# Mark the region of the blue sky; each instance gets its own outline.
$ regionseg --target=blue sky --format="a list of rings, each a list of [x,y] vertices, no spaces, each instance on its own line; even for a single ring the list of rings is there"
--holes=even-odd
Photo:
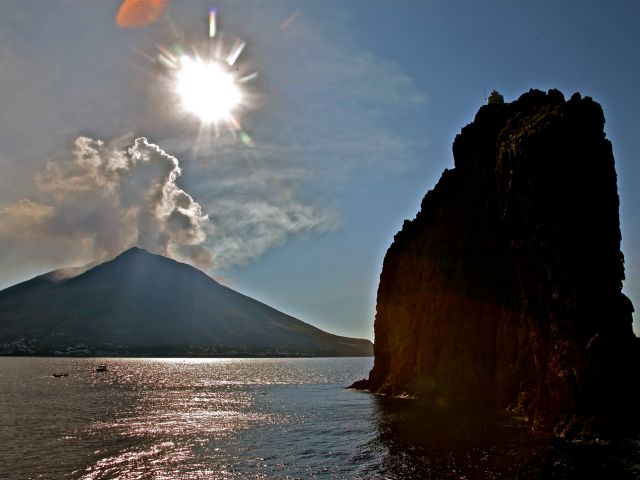
[[[215,275],[228,285],[324,329],[344,335],[373,338],[376,287],[384,253],[405,218],[413,218],[425,193],[434,185],[444,168],[452,168],[451,144],[456,133],[469,122],[492,88],[511,101],[530,88],[559,88],[567,97],[576,91],[594,98],[605,110],[607,136],[613,143],[621,202],[621,220],[627,277],[624,291],[640,306],[640,223],[635,212],[640,176],[636,115],[640,108],[640,68],[637,2],[416,1],[216,2],[222,32],[248,42],[239,64],[260,74],[250,86],[252,104],[240,118],[255,144],[252,148],[224,138],[209,138],[207,145],[196,149],[199,123],[180,111],[165,78],[137,52],[153,52],[156,45],[172,41],[166,20],[141,30],[119,30],[112,21],[120,2],[4,1],[0,3],[0,205],[5,213],[23,199],[65,210],[63,218],[89,218],[93,233],[58,230],[44,242],[32,227],[33,216],[47,210],[31,208],[29,222],[11,217],[24,236],[9,235],[0,228],[0,288],[55,268],[89,261],[100,244],[103,253],[121,245],[110,238],[121,225],[97,221],[111,203],[84,195],[86,206],[81,209],[41,186],[46,164],[65,165],[73,155],[73,141],[82,134],[118,148],[142,135],[179,160],[182,174],[177,183],[208,213],[211,225],[205,244],[214,254]],[[213,3],[173,0],[172,24],[194,43],[206,41],[206,15]],[[280,28],[287,17],[293,19],[286,28]]]

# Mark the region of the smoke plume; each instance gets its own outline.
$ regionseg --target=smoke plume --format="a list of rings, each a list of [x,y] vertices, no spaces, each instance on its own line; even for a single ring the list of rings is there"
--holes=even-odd
[[[296,169],[276,162],[256,162],[248,165],[238,157],[221,154],[218,163],[207,171],[192,164],[190,191],[197,191],[198,202],[176,183],[182,173],[178,160],[144,138],[137,138],[129,148],[86,137],[77,137],[69,157],[48,162],[43,171],[35,175],[36,193],[0,209],[0,249],[3,253],[1,267],[6,273],[24,271],[26,265],[33,272],[59,267],[99,263],[135,246],[191,264],[205,270],[224,270],[248,263],[275,246],[283,244],[291,234],[326,232],[335,226],[333,213],[309,204],[296,196]],[[69,270],[69,275],[81,273],[77,270]]]
[[[103,141],[80,137],[75,140],[71,159],[49,162],[44,171],[36,175],[36,199],[24,198],[4,208],[0,213],[0,250],[11,254],[11,263],[32,263],[36,260],[43,264],[64,264],[105,260],[135,245],[156,253],[180,259],[204,268],[211,268],[213,264],[212,254],[203,244],[212,228],[207,215],[202,212],[201,205],[175,183],[181,173],[178,160],[144,138],[138,138],[130,148],[121,150],[107,146]]]

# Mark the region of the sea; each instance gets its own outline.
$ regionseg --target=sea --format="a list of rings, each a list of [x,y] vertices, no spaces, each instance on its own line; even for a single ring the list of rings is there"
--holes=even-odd
[[[372,366],[372,358],[216,359],[2,357],[0,361],[0,479],[122,479],[500,479],[577,478],[612,479],[640,478],[639,440],[572,442],[530,432],[527,425],[498,411],[479,415],[447,410],[446,406],[428,407],[414,399],[384,397],[344,388],[367,375]],[[106,364],[107,372],[96,372],[97,364]],[[69,373],[63,377],[54,377],[52,373]]]

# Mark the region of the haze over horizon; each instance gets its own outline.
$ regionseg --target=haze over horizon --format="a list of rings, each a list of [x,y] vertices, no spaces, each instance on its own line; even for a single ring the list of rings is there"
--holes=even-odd
[[[113,22],[119,1],[89,2],[5,1],[0,4],[0,170],[0,289],[50,270],[104,260],[135,245],[191,263],[239,291],[324,330],[341,335],[372,339],[376,289],[385,251],[406,218],[413,218],[425,193],[434,186],[443,170],[453,166],[450,144],[494,88],[510,101],[531,88],[558,88],[568,97],[576,91],[602,104],[616,161],[626,275],[624,291],[640,309],[640,220],[634,209],[640,200],[636,117],[640,107],[640,61],[634,47],[640,44],[640,34],[635,25],[640,6],[633,2],[340,2],[216,2],[220,31],[247,43],[238,64],[259,76],[248,85],[248,104],[240,117],[245,137],[203,132],[199,121],[181,111],[165,76],[145,58],[158,44],[170,44],[174,37],[168,21],[137,30],[122,30]],[[171,21],[190,44],[207,40],[206,17],[212,2],[172,2]],[[634,318],[635,332],[640,332],[637,312]]]

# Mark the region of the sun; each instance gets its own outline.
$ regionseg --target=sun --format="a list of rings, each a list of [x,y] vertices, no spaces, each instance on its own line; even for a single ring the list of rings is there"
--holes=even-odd
[[[187,111],[197,116],[204,124],[212,124],[232,121],[232,114],[242,103],[243,95],[237,80],[225,65],[215,60],[207,62],[184,55],[180,57],[176,75],[176,90],[181,100],[183,108]]]
[[[199,120],[198,132],[194,149],[199,151],[210,146],[214,136],[221,141],[238,141],[251,148],[256,144],[243,126],[242,118],[245,113],[258,107],[262,97],[259,91],[254,90],[260,85],[252,85],[253,81],[259,78],[258,71],[254,70],[255,60],[241,58],[247,43],[240,38],[227,33],[223,36],[216,26],[217,11],[213,7],[209,12],[208,40],[187,40],[187,35],[167,18],[175,37],[169,44],[157,43],[153,52],[149,53],[140,50],[136,50],[143,58],[154,65],[154,73],[159,71],[163,87],[169,95],[171,102],[170,112],[176,112],[183,116],[192,116]]]

